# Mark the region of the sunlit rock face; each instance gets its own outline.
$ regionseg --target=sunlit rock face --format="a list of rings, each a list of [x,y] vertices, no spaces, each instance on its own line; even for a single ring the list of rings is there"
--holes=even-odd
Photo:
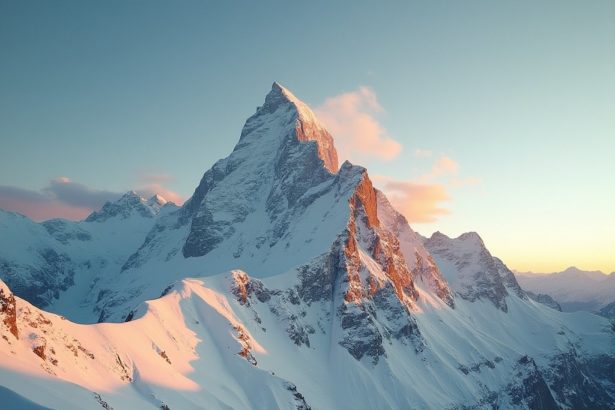
[[[0,320],[6,330],[11,333],[14,337],[18,337],[18,331],[16,321],[16,314],[15,297],[5,283],[0,280]]]
[[[420,280],[422,285],[446,302],[449,306],[454,307],[454,301],[453,294],[447,282],[443,277],[437,265],[430,254],[424,246],[422,238],[412,230],[405,217],[395,210],[386,197],[382,192],[377,191],[378,214],[384,228],[390,231],[398,240],[400,244],[400,250],[404,257],[408,267],[411,271],[415,280]]]

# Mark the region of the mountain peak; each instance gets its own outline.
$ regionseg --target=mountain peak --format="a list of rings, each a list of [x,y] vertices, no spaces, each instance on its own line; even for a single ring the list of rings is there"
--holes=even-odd
[[[266,96],[263,106],[259,107],[255,116],[258,117],[269,114],[274,114],[278,112],[287,114],[289,111],[294,114],[291,120],[294,129],[292,134],[301,142],[314,141],[318,148],[318,155],[324,163],[326,169],[333,173],[337,172],[338,166],[338,158],[332,137],[309,107],[286,88],[277,82],[272,83],[271,91]],[[242,139],[253,129],[249,125],[250,119],[242,133]]]
[[[466,232],[462,234],[458,237],[458,239],[466,242],[470,242],[476,244],[477,246],[484,247],[484,243],[481,237],[476,232],[472,231],[468,232]]]
[[[303,104],[293,93],[279,83],[275,81],[272,85],[271,90],[266,97],[265,102],[273,102],[282,100],[283,101],[294,102],[298,102]]]
[[[134,203],[140,202],[143,198],[139,195],[133,190],[130,190],[122,195],[119,199],[114,202],[117,203],[123,203],[127,202]]]
[[[165,198],[158,194],[156,194],[149,198],[147,202],[150,206],[155,204],[156,205],[161,206],[165,205],[168,201]]]
[[[86,219],[87,222],[102,222],[114,217],[118,217],[125,219],[129,217],[134,213],[142,217],[149,218],[156,216],[167,202],[162,196],[155,195],[147,201],[133,190],[124,194],[118,199],[112,202],[110,201],[106,202],[100,210],[92,212]]]

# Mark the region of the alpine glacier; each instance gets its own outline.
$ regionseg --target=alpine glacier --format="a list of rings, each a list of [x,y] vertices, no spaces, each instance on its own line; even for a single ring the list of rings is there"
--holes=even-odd
[[[245,409],[279,408],[298,409],[493,409],[606,409],[615,407],[615,325],[606,318],[584,312],[564,313],[529,298],[505,263],[491,255],[476,232],[450,238],[440,232],[424,239],[372,184],[366,169],[348,162],[339,165],[333,139],[306,104],[275,82],[261,107],[247,121],[233,152],[206,171],[190,199],[180,208],[158,196],[147,200],[131,192],[81,221],[51,220],[38,224],[18,214],[0,211],[0,391],[0,400],[27,408],[94,409],[98,408]]]

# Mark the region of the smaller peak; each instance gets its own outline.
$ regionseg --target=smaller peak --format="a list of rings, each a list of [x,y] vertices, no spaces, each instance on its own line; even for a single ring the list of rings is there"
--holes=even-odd
[[[165,198],[158,194],[156,194],[147,200],[148,205],[160,205],[160,206],[164,205],[168,202]]]
[[[272,85],[272,91],[276,91],[277,92],[282,93],[287,90],[286,89],[286,88],[282,86],[279,82],[275,81],[274,81]]]
[[[367,175],[367,171],[364,167],[357,165],[352,164],[350,161],[346,160],[339,169],[338,173],[339,177],[346,178],[362,178]]]
[[[264,104],[261,108],[267,112],[273,112],[277,110],[281,105],[285,104],[290,103],[296,106],[303,103],[296,97],[287,89],[277,82],[272,83],[271,91],[266,96]]]
[[[101,209],[93,212],[84,220],[87,222],[101,222],[113,217],[120,216],[124,219],[130,216],[133,211],[135,211],[142,216],[147,217],[151,217],[155,214],[151,207],[146,206],[147,201],[135,192],[136,191],[131,190],[121,196],[120,198],[113,202],[109,201],[105,203]]]
[[[472,231],[461,234],[457,239],[459,239],[465,241],[475,241],[483,243],[482,242],[482,238],[476,232]]]
[[[137,194],[134,190],[130,190],[122,195],[116,202],[123,202],[127,200],[129,200],[133,201],[138,199],[139,201],[143,199],[140,195]]]
[[[272,89],[271,91],[272,93],[276,93],[287,98],[289,100],[299,100],[295,97],[293,93],[289,91],[286,87],[282,86],[279,82],[275,81],[272,85]]]
[[[450,240],[451,238],[443,233],[439,231],[435,231],[431,236],[429,239],[430,240]]]

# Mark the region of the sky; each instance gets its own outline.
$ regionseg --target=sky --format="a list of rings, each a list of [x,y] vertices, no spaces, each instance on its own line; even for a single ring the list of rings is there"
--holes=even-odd
[[[386,193],[419,233],[428,235],[437,230],[454,237],[469,230],[479,232],[491,252],[517,271],[556,272],[572,265],[589,270],[615,272],[615,1],[493,1],[303,2],[21,1],[0,1],[0,208],[22,212],[38,220],[59,216],[78,219],[120,193],[133,189],[144,195],[158,193],[179,203],[191,196],[203,173],[218,159],[231,153],[245,121],[262,102],[273,81],[278,81],[311,106],[334,137],[341,158],[367,167],[374,184]]]

